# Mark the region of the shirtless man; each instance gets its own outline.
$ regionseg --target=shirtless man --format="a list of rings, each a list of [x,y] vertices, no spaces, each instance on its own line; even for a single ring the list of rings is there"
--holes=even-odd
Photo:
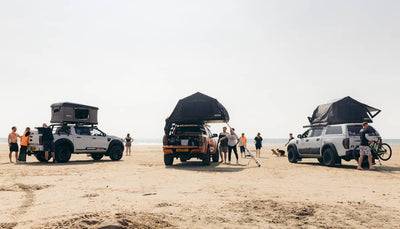
[[[9,157],[10,163],[13,163],[12,158],[12,153],[15,152],[15,157],[17,163],[18,161],[18,155],[19,149],[18,142],[17,140],[20,136],[16,133],[17,129],[16,127],[12,127],[12,131],[8,136],[9,151]]]

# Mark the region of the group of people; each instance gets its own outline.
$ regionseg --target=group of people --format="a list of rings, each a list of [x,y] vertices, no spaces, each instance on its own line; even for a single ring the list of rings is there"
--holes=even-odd
[[[218,139],[218,144],[220,156],[220,163],[231,164],[232,152],[235,154],[236,164],[239,164],[239,157],[237,147],[239,146],[241,157],[245,157],[246,155],[248,141],[245,133],[242,133],[240,137],[235,133],[235,128],[230,128],[229,133],[227,127],[223,127],[223,132],[220,133]],[[259,132],[254,139],[256,151],[256,157],[261,157],[261,152],[263,139]]]
[[[9,157],[10,163],[14,163],[12,159],[14,152],[15,156],[15,163],[26,163],[26,158],[29,144],[30,144],[31,131],[30,127],[26,127],[24,132],[21,136],[17,132],[17,127],[13,126],[11,129],[11,133],[8,136],[9,153]],[[45,160],[50,160],[49,153],[50,153],[54,163],[56,163],[56,160],[54,146],[54,137],[51,129],[46,125],[48,124],[43,124],[42,133],[44,156]],[[18,144],[18,139],[20,144]]]

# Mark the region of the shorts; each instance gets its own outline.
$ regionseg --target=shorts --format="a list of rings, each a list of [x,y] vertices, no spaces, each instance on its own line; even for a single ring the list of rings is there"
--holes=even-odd
[[[360,151],[360,156],[370,156],[372,155],[371,150],[369,146],[361,146],[359,147]]]
[[[241,153],[245,153],[245,147],[244,146],[240,146],[240,151]]]
[[[19,152],[19,147],[17,143],[11,143],[9,148],[10,152]]]
[[[222,152],[227,153],[228,151],[228,147],[226,146],[220,146],[221,153]]]
[[[48,142],[50,143],[44,143],[43,148],[44,151],[47,152],[54,152],[54,143],[52,142]]]
[[[256,150],[260,150],[262,147],[262,145],[261,144],[257,144],[255,145],[256,149]]]

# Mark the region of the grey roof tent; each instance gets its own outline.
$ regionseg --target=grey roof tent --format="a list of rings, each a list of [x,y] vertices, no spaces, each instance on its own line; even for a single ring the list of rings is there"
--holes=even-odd
[[[67,102],[62,103],[56,103],[51,105],[51,113],[52,111],[51,119],[51,123],[62,123],[79,124],[94,125],[98,124],[97,114],[99,109],[96,107],[85,105]]]
[[[175,108],[170,116],[166,121],[164,130],[167,135],[173,124],[200,124],[206,122],[229,122],[229,115],[227,111],[223,105],[216,99],[198,92],[197,93],[182,99],[178,102]]]
[[[381,110],[362,103],[348,96],[342,99],[336,100],[336,101],[318,106],[313,113],[312,117],[308,118],[311,126],[322,125],[331,125],[338,124],[353,123],[372,122],[372,119],[376,117],[381,111]]]

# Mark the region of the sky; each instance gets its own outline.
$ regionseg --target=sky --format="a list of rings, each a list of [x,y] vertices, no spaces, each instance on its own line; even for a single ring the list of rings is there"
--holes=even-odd
[[[110,134],[122,136],[129,132],[137,138],[162,138],[164,121],[172,111],[178,100],[199,91],[216,98],[229,110],[232,124],[238,131],[253,136],[259,131],[267,138],[284,138],[291,132],[297,134],[304,131],[303,127],[317,105],[342,97],[350,96],[384,111],[375,119],[374,127],[386,138],[400,138],[400,87],[400,2],[395,0],[338,0],[334,1],[314,0],[253,0],[153,1],[110,0],[64,1],[43,0],[27,1],[0,1],[0,99],[1,105],[0,136],[5,138],[14,124],[21,130],[27,126],[34,127],[50,121],[50,104],[58,102],[67,101],[99,106],[99,128]],[[213,126],[213,131],[220,132],[220,125]]]

